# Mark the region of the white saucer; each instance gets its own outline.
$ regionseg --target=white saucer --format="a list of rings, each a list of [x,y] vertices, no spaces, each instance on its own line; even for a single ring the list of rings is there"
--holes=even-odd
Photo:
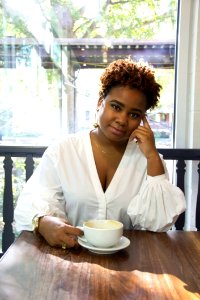
[[[78,243],[85,248],[86,248],[92,252],[98,254],[111,254],[123,249],[129,246],[130,244],[130,240],[127,238],[123,236],[122,236],[120,240],[115,246],[108,248],[98,248],[90,244],[85,238],[86,237],[79,237],[78,239]]]

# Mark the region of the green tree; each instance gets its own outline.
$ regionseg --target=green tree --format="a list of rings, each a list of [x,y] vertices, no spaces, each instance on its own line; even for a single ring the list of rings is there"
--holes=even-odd
[[[43,18],[41,26],[48,28],[53,33],[54,37],[73,38],[123,38],[146,39],[152,39],[157,31],[159,30],[161,24],[166,23],[173,27],[176,22],[176,10],[177,0],[172,0],[168,1],[164,0],[157,1],[155,0],[142,1],[144,0],[117,1],[113,0],[104,0],[100,1],[99,14],[94,18],[88,18],[85,14],[85,6],[84,1],[82,7],[76,6],[73,0],[53,0],[49,1],[45,0],[36,0],[35,5],[39,6],[43,14]],[[0,32],[2,37],[5,31],[11,35],[18,37],[33,37],[34,35],[32,28],[27,26],[28,20],[24,15],[20,15],[13,10],[10,10],[8,6],[1,4],[0,9],[1,9],[0,14],[2,17],[2,10],[4,10],[4,17],[6,17],[6,21],[0,24]],[[163,7],[164,2],[165,3],[164,10]]]

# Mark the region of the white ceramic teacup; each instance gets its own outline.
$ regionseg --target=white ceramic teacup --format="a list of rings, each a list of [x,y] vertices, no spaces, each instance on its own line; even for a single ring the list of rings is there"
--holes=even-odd
[[[111,247],[117,244],[122,236],[123,234],[123,225],[121,222],[114,220],[88,220],[83,223],[84,236],[89,243],[96,247],[102,248],[106,248]]]

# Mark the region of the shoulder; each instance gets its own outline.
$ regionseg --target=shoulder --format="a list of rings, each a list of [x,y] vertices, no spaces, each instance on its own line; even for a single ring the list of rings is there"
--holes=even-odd
[[[59,154],[64,153],[62,152],[68,153],[72,151],[77,150],[80,148],[84,147],[85,139],[88,139],[89,137],[89,131],[83,131],[85,132],[81,132],[70,134],[68,134],[56,140],[48,146],[47,150],[45,152],[46,155],[50,155]]]

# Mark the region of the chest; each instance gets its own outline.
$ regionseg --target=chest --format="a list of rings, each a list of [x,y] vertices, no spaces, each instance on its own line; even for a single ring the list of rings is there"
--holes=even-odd
[[[116,172],[122,158],[123,154],[124,153],[116,153],[112,155],[103,153],[101,152],[95,152],[94,150],[94,155],[95,163],[97,171],[102,188],[104,192],[105,192],[112,180]]]

